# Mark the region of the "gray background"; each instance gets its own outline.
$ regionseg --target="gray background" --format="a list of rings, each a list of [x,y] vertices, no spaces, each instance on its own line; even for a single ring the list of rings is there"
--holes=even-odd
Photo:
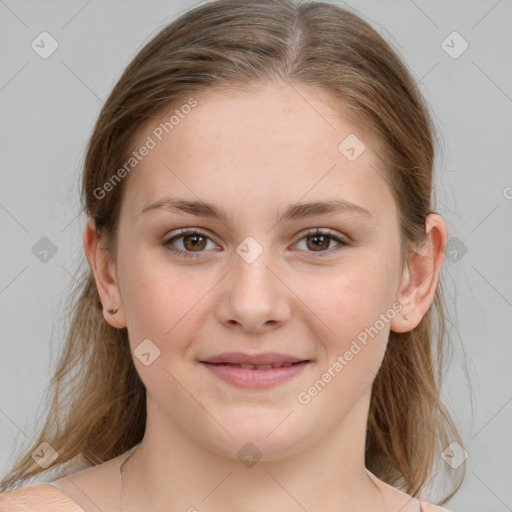
[[[2,261],[0,268],[1,357],[0,362],[0,474],[6,473],[14,453],[34,431],[36,415],[44,413],[44,392],[63,337],[61,309],[82,257],[82,235],[85,218],[79,214],[78,181],[86,145],[102,103],[137,50],[180,13],[198,3],[190,1],[0,1],[0,110],[1,171],[0,210]],[[456,512],[512,511],[512,373],[510,369],[512,361],[512,178],[510,154],[512,139],[512,2],[508,0],[452,1],[394,0],[348,2],[394,45],[410,67],[434,113],[439,138],[436,207],[448,223],[451,242],[443,271],[450,308],[449,322],[454,346],[453,360],[442,392],[458,423],[468,455],[468,474],[462,489],[446,506]],[[43,60],[30,45],[45,30],[58,42],[58,50]],[[43,261],[34,254],[44,236],[51,240],[58,252]],[[456,30],[470,46],[457,59],[447,54],[461,51],[463,40],[447,36]]]

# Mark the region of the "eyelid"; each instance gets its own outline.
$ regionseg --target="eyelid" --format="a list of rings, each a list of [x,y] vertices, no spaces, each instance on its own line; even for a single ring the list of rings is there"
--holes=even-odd
[[[297,241],[292,245],[296,245],[309,236],[320,235],[326,235],[330,237],[330,239],[335,241],[338,245],[330,249],[323,251],[305,251],[306,255],[306,258],[314,259],[332,256],[341,248],[351,245],[350,240],[347,236],[334,230],[327,228],[309,228],[297,234]]]
[[[193,228],[185,228],[179,229],[176,233],[171,236],[166,237],[163,243],[165,246],[170,245],[170,242],[179,239],[188,235],[194,235],[194,234],[202,236],[210,240],[215,243],[213,239],[214,237],[208,232],[200,228]],[[185,252],[188,254],[193,254],[193,251],[184,251],[178,250],[175,252]],[[206,251],[198,251],[198,255],[200,253]]]
[[[329,228],[309,228],[304,230],[297,235],[297,241],[299,241],[306,236],[317,235],[329,235],[347,243],[349,243],[349,238],[344,234]]]
[[[294,246],[308,236],[321,235],[326,235],[338,243],[338,246],[324,251],[304,251],[307,253],[317,253],[319,257],[331,255],[341,246],[341,247],[350,245],[350,241],[347,236],[334,230],[327,228],[315,228],[308,228],[297,234],[297,240],[291,245]],[[212,236],[206,231],[200,228],[188,228],[183,228],[173,235],[165,239],[163,243],[164,246],[169,246],[167,250],[185,257],[199,257],[207,251],[182,251],[184,250],[174,248],[170,243],[187,235],[192,235],[196,234],[204,237],[215,243]],[[307,255],[307,257],[316,257]]]

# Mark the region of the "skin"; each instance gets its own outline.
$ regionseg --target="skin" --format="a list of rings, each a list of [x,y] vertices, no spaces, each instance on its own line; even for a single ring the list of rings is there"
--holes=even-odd
[[[84,246],[104,308],[119,308],[114,316],[105,311],[105,320],[115,327],[127,327],[132,351],[147,337],[160,349],[160,355],[147,367],[135,356],[134,364],[147,390],[147,424],[144,439],[127,464],[122,509],[126,511],[156,510],[261,511],[317,511],[419,511],[419,503],[365,471],[364,460],[365,431],[372,383],[384,356],[390,330],[403,333],[416,327],[432,304],[448,235],[442,217],[434,213],[427,218],[426,242],[402,269],[397,207],[383,175],[385,171],[368,139],[329,105],[332,99],[323,92],[299,85],[265,84],[248,93],[230,90],[210,92],[139,164],[129,177],[121,211],[117,258],[113,262],[102,249],[92,220],[86,224]],[[243,390],[219,380],[197,361],[227,351],[255,352],[276,351],[313,361],[297,376],[268,390]],[[118,510],[120,490],[119,466],[127,454],[53,483],[86,510]],[[348,349],[355,337],[399,301],[407,318],[397,313],[361,351],[305,406],[297,400],[298,393],[307,389]],[[321,201],[340,197],[370,211],[371,217],[346,212],[275,223],[275,215],[296,202]],[[227,221],[158,209],[140,214],[146,205],[167,196],[211,202],[227,211]],[[200,229],[208,237],[196,251],[189,237],[175,240],[173,247],[197,255],[189,258],[171,253],[165,242],[187,226]],[[349,134],[356,134],[366,145],[365,151],[352,163],[337,148]],[[247,236],[253,237],[263,251],[256,260],[248,264],[235,250]],[[332,239],[315,251],[315,237],[301,232],[318,227],[348,240],[346,247]],[[237,453],[248,441],[258,447],[263,459],[248,468],[237,459]],[[167,114],[143,131],[139,141],[143,141]]]

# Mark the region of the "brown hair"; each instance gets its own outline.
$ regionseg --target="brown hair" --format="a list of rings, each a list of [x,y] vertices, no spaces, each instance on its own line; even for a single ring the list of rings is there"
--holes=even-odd
[[[404,255],[425,239],[425,219],[431,211],[434,157],[433,129],[428,110],[411,75],[389,44],[366,22],[348,10],[325,2],[281,0],[215,0],[190,10],[159,32],[137,55],[123,73],[103,107],[89,142],[82,178],[83,211],[94,220],[107,250],[115,257],[120,207],[127,179],[122,180],[100,199],[97,192],[128,159],[141,128],[172,108],[213,89],[224,87],[244,87],[272,81],[300,84],[325,91],[339,102],[339,108],[377,144],[398,207]],[[115,329],[105,321],[91,268],[82,261],[82,275],[75,287],[69,311],[71,321],[66,341],[51,382],[51,401],[44,426],[30,448],[20,456],[10,473],[2,480],[0,489],[7,490],[44,471],[30,455],[41,442],[48,442],[58,453],[58,457],[48,469],[100,464],[125,452],[143,439],[146,419],[146,392],[133,364],[126,329]],[[456,428],[439,397],[446,337],[441,281],[432,306],[416,328],[403,334],[391,332],[387,350],[373,385],[366,439],[366,467],[380,479],[418,497],[431,477],[442,450],[454,440],[463,445]],[[443,503],[459,489],[466,471],[463,464],[458,483]],[[434,369],[433,349],[437,354],[437,365]]]

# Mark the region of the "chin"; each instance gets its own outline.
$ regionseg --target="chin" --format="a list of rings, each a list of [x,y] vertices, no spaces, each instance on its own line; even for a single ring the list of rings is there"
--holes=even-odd
[[[304,430],[304,422],[300,422],[298,417],[293,419],[297,412],[288,415],[293,409],[288,410],[283,407],[271,412],[262,408],[254,408],[250,410],[244,408],[231,415],[217,418],[221,424],[225,425],[231,436],[225,430],[216,428],[217,435],[207,443],[210,450],[224,457],[241,460],[241,462],[254,460],[267,461],[282,459],[292,455],[304,449],[315,442],[312,438],[308,444],[309,438]]]

